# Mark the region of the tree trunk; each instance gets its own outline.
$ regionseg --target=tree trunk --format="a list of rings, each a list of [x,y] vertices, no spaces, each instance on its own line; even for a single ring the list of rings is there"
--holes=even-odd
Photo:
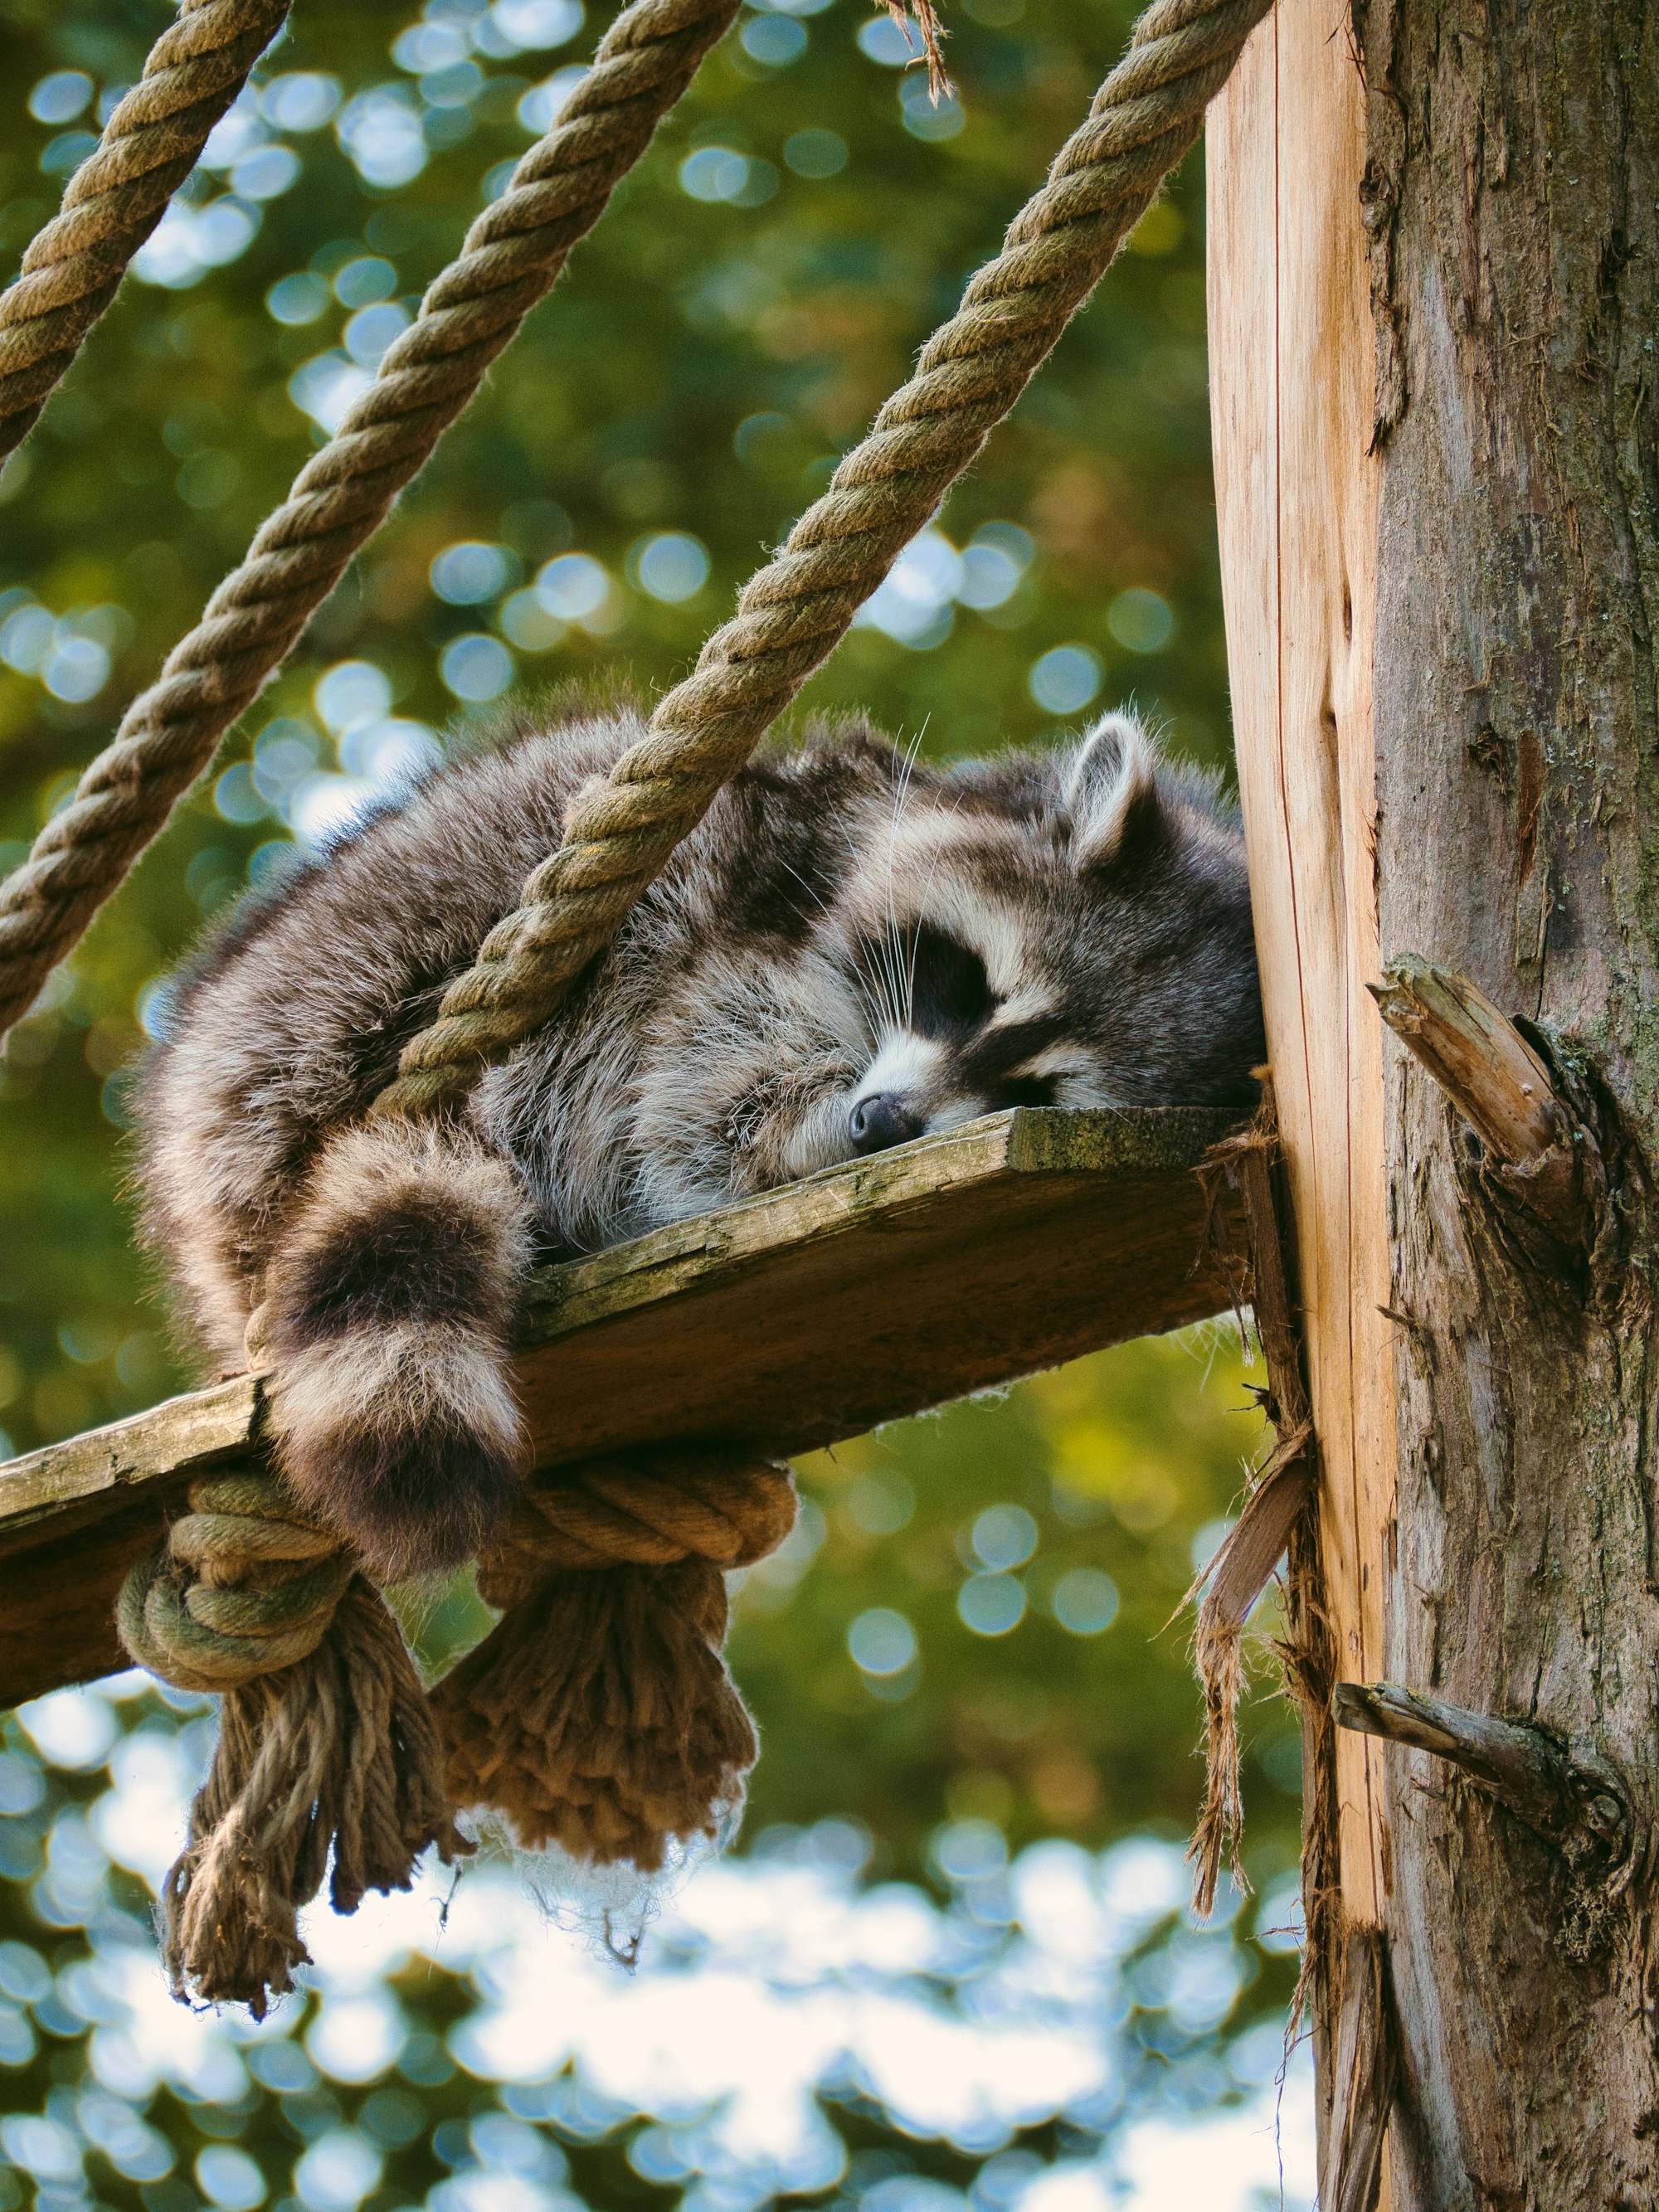
[[[1517,1720],[1561,1784],[1547,1811],[1430,1751],[1347,1735],[1337,1779],[1343,1913],[1384,1926],[1400,2056],[1382,2199],[1396,2209],[1638,2207],[1659,2203],[1659,1993],[1650,1837],[1659,1802],[1659,1563],[1655,1547],[1652,1161],[1659,1149],[1659,15],[1638,0],[1370,0],[1349,27],[1331,0],[1281,0],[1217,112],[1211,143],[1214,415],[1235,707],[1273,1047],[1298,1219],[1316,1420],[1324,1449],[1324,1553],[1340,1674],[1379,1674],[1469,1712]],[[1381,1033],[1358,991],[1376,958],[1419,954],[1532,1022],[1571,1145],[1576,1219],[1550,1219],[1429,1074]],[[1334,1935],[1323,2014],[1327,2058],[1338,1964]]]

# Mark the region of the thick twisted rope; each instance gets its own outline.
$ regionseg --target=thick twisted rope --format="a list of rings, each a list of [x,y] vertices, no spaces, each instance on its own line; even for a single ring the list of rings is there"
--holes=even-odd
[[[489,1602],[504,1609],[518,1604],[558,1569],[598,1569],[621,1564],[664,1566],[696,1557],[722,1569],[750,1564],[772,1552],[793,1526],[797,1504],[787,1469],[765,1459],[686,1449],[654,1451],[641,1463],[640,1454],[593,1461],[535,1477],[517,1503],[499,1546],[479,1565],[478,1589]]]
[[[214,1766],[191,1807],[188,1839],[163,1888],[164,1957],[177,1995],[248,2002],[262,2016],[269,1996],[292,1988],[292,1970],[308,1957],[296,1926],[298,1911],[328,1880],[334,1909],[349,1913],[368,1891],[408,1888],[419,1856],[434,1841],[447,1857],[465,1849],[453,1830],[443,1781],[444,1752],[434,1717],[396,1624],[333,1537],[305,1519],[276,1477],[252,1468],[200,1480],[159,1553],[134,1569],[121,1592],[117,1626],[133,1659],[181,1687],[223,1692]]]
[[[1001,252],[970,280],[960,310],[927,343],[912,380],[883,407],[870,434],[837,467],[827,493],[797,522],[782,550],[743,590],[736,616],[707,642],[693,674],[661,699],[644,738],[572,801],[563,845],[526,880],[520,905],[487,935],[472,967],[448,986],[434,1023],[404,1049],[398,1076],[376,1102],[376,1112],[434,1114],[456,1103],[486,1066],[544,1025],[714,799],[850,627],[854,615],[1017,400],[1169,173],[1196,139],[1205,111],[1271,0],[1156,0],[1135,27],[1129,50],[1095,97],[1088,120],[1063,147],[1043,186],[1012,221]]]
[[[117,1627],[132,1659],[185,1690],[224,1692],[308,1656],[323,1638],[354,1570],[337,1538],[304,1519],[276,1477],[249,1468],[199,1481],[191,1491],[191,1513],[173,1524],[165,1546],[131,1572],[120,1594]]]
[[[591,228],[710,48],[737,15],[739,0],[634,0],[601,42],[592,69],[568,97],[556,128],[525,155],[506,193],[474,222],[459,255],[429,287],[416,319],[388,349],[374,384],[354,405],[336,435],[297,476],[288,499],[261,526],[245,560],[216,590],[201,620],[170,654],[160,678],[129,708],[112,742],[82,775],[73,800],[40,832],[28,860],[0,886],[0,1036],[25,1012],[51,968],[70,951],[212,755],[220,738],[278,668],[312,616],[476,392],[486,370],[562,271],[573,246]]]
[[[0,458],[25,437],[92,328],[112,302],[130,261],[155,228],[173,194],[197,163],[208,135],[240,93],[254,64],[286,20],[289,0],[180,0],[180,15],[151,48],[140,80],[113,108],[97,148],[73,173],[64,191],[61,210],[27,246],[18,278],[0,296]]]

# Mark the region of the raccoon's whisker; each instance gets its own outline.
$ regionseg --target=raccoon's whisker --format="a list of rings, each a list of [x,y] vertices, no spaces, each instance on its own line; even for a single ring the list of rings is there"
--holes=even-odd
[[[921,927],[926,917],[932,885],[940,857],[937,847],[917,902],[916,927],[911,932],[909,954],[906,981],[905,1012],[907,1024],[914,1012],[915,974],[921,941]]]
[[[892,1025],[887,1018],[887,1008],[854,968],[852,983],[863,1006],[869,1026],[869,1041],[878,1052]]]
[[[887,854],[886,893],[888,943],[884,950],[889,963],[894,1029],[902,1030],[908,1026],[914,1009],[914,975],[917,939],[913,932],[908,963],[896,916],[895,857],[899,829],[914,781],[914,772],[923,737],[920,731],[907,748],[895,748],[893,783],[894,795]]]
[[[910,935],[910,947],[904,1005],[905,1024],[908,1025],[914,1011],[915,973],[921,943],[921,925],[925,921],[933,884],[942,854],[937,844],[917,902],[916,927]],[[960,802],[956,794],[950,794],[948,803],[952,812],[960,811]]]
[[[895,797],[894,820],[896,823],[914,776],[915,766],[922,740],[922,732],[919,732],[908,747],[896,744],[894,748],[895,772],[893,781]]]
[[[926,885],[918,909],[918,927],[911,933],[909,958],[905,981],[905,1010],[907,1024],[914,1015],[915,975],[921,940],[920,924],[926,909]]]
[[[786,860],[782,863],[785,872],[793,878],[813,902],[826,916],[830,915],[832,910],[814,885],[791,864]]]
[[[890,911],[880,942],[887,1000],[893,1028],[897,1031],[907,1026],[910,1007],[906,999],[903,986],[904,955],[903,940],[895,917]]]
[[[894,889],[893,839],[890,830],[886,854],[885,915],[880,933],[872,942],[873,963],[872,978],[881,994],[884,1031],[896,1032],[904,1028],[907,1012],[900,983],[902,963]],[[895,826],[902,795],[896,790]]]
[[[908,1029],[913,1026],[915,1003],[915,978],[920,945],[920,928],[913,925],[895,945],[896,956],[902,965],[899,989],[900,1006],[902,1025]]]
[[[874,995],[861,972],[854,966],[850,971],[849,977],[869,1021],[873,1040],[878,1043],[888,1025],[887,1009]],[[827,919],[832,918],[833,910],[814,885],[791,864],[785,860],[784,868],[799,884]],[[845,839],[850,855],[855,852],[854,842],[848,832]]]

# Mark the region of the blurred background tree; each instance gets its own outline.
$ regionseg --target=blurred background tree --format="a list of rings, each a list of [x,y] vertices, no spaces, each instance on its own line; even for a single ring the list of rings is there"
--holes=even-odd
[[[805,1882],[846,1908],[906,1896],[929,1936],[891,1971],[965,2027],[1042,1948],[1019,1904],[1058,1850],[1115,1929],[1066,2033],[1111,2047],[1110,2082],[967,2126],[884,2093],[862,2062],[808,2072],[835,2145],[811,2168],[741,2154],[626,2088],[605,2100],[565,2052],[538,2088],[466,2058],[501,1989],[488,1940],[447,1965],[405,1948],[379,1960],[381,2030],[353,2037],[325,1949],[317,1992],[247,2046],[225,2025],[191,2059],[132,2065],[154,1849],[203,1750],[201,1712],[127,1679],[8,1724],[0,1948],[0,2203],[250,2208],[288,2195],[314,2212],[402,2204],[493,2169],[546,2203],[701,2202],[740,2212],[780,2195],[1005,2206],[1094,2159],[1137,2114],[1248,2099],[1267,2077],[1296,1962],[1283,1928],[1297,1846],[1297,1735],[1271,1699],[1249,1717],[1251,1905],[1201,1940],[1185,1927],[1170,1874],[1197,1798],[1197,1709],[1181,1626],[1164,1626],[1221,1528],[1259,1435],[1234,1331],[1125,1349],[805,1462],[801,1528],[738,1594],[731,1655],[766,1742],[732,1878]],[[896,25],[852,0],[752,0],[592,240],[137,875],[12,1040],[0,1073],[0,1451],[21,1450],[134,1409],[193,1379],[130,1235],[123,1073],[166,1018],[167,975],[209,917],[460,729],[568,684],[654,690],[684,671],[742,580],[823,483],[1083,112],[1131,21],[1117,0],[961,0],[950,21],[957,98],[934,108]],[[362,0],[345,10],[300,3],[29,440],[0,472],[0,869],[11,866],[355,392],[559,100],[603,26],[572,0]],[[1224,667],[1208,459],[1200,179],[1195,161],[1139,228],[1100,298],[803,700],[801,714],[854,708],[939,756],[1041,738],[1130,697],[1193,759],[1227,769]],[[167,16],[154,0],[0,0],[0,240],[7,276]],[[725,1955],[686,1902],[647,1943],[647,1978]],[[475,1600],[423,1601],[433,1652],[477,1630]]]

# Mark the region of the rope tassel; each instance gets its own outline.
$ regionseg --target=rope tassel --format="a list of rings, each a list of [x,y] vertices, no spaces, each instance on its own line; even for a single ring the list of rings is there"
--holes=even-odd
[[[797,1502],[787,1468],[744,1455],[682,1452],[653,1455],[646,1464],[610,1459],[541,1478],[519,1508],[502,1547],[480,1567],[480,1593],[509,1609],[493,1633],[446,1678],[433,1698],[448,1747],[447,1783],[453,1802],[500,1812],[526,1848],[556,1844],[581,1862],[629,1860],[644,1874],[660,1869],[673,1841],[716,1836],[740,1807],[744,1781],[758,1753],[753,1725],[721,1659],[728,1611],[720,1569],[751,1564],[776,1547],[793,1525]]]
[[[349,1914],[370,1890],[406,1889],[428,1844],[452,1860],[469,1849],[453,1827],[451,1802],[499,1813],[528,1848],[556,1843],[576,1858],[659,1870],[673,1841],[718,1834],[738,1808],[757,1748],[754,1729],[720,1656],[728,1614],[721,1569],[750,1565],[775,1549],[793,1527],[797,1503],[788,1469],[742,1451],[685,1450],[594,1462],[540,1478],[522,1499],[501,1547],[480,1566],[479,1589],[506,1617],[428,1700],[393,1619],[331,1534],[308,1520],[276,1475],[250,1468],[200,1480],[164,1545],[127,1578],[118,1613],[122,1639],[134,1661],[181,1687],[222,1693],[214,1767],[191,1807],[188,1841],[163,1887],[164,1957],[176,1996],[246,2002],[258,2018],[307,1959],[297,1914],[328,1880],[332,1908]]]
[[[166,1543],[130,1575],[120,1600],[118,1626],[131,1658],[181,1687],[222,1692],[219,1737],[212,1768],[191,1808],[187,1844],[163,1886],[164,1959],[176,1996],[246,2002],[258,2019],[309,1957],[298,1930],[297,1912],[328,1881],[333,1909],[349,1914],[369,1890],[408,1889],[418,1858],[430,1843],[453,1858],[467,1848],[455,1834],[442,1785],[441,1741],[429,1706],[395,1621],[327,1534],[307,1524],[276,1477],[250,1469],[198,1481]]]

